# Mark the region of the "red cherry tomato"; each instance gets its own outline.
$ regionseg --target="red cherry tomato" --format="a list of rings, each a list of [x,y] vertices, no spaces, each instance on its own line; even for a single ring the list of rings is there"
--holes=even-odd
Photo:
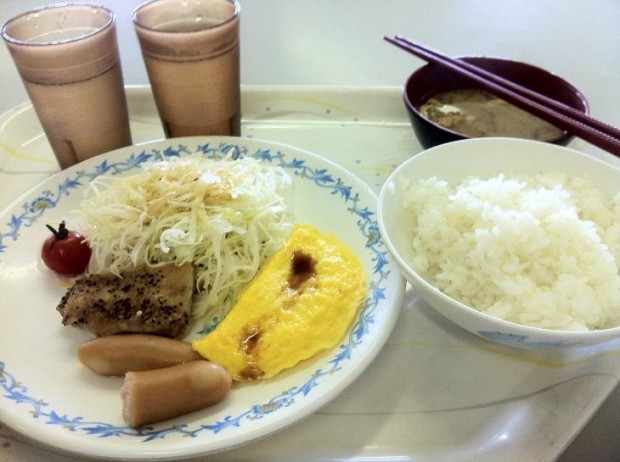
[[[63,220],[56,231],[51,225],[46,225],[53,235],[46,239],[41,250],[41,255],[44,262],[48,268],[61,275],[68,276],[75,276],[81,274],[85,271],[90,259],[91,253],[91,249],[83,236],[77,232],[68,230]]]

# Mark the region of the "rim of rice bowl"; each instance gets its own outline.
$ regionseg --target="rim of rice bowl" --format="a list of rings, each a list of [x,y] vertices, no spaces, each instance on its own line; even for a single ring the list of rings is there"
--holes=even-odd
[[[457,300],[436,287],[417,272],[402,254],[394,238],[395,230],[386,225],[386,208],[400,208],[400,201],[395,199],[397,179],[405,176],[412,181],[433,176],[450,181],[459,181],[470,176],[483,177],[509,165],[515,171],[525,174],[549,172],[553,170],[570,175],[580,175],[592,182],[607,195],[620,193],[620,168],[590,155],[570,148],[532,140],[508,138],[476,138],[456,141],[432,147],[416,154],[399,165],[389,176],[379,192],[377,213],[379,229],[384,242],[406,278],[427,303],[455,323],[462,324],[444,313],[444,309],[428,300],[424,291],[428,292],[450,306],[450,310],[460,310],[479,319],[483,323],[474,330],[465,326],[460,327],[478,333],[492,326],[501,334],[519,334],[541,338],[546,342],[553,341],[593,343],[600,338],[611,340],[615,336],[620,337],[620,324],[598,329],[586,330],[563,330],[531,326],[493,316]],[[443,164],[431,174],[425,173],[423,169],[436,160],[430,158],[459,149],[458,155],[448,163]],[[489,149],[497,147],[512,151],[496,155],[497,161],[491,159]],[[466,163],[475,163],[476,167],[466,167]],[[576,162],[566,162],[569,157]],[[519,155],[510,155],[516,150]],[[533,160],[535,165],[526,165]],[[531,157],[546,154],[535,159]],[[490,162],[480,163],[483,159]],[[444,169],[448,174],[443,177]],[[560,163],[558,156],[563,156]]]

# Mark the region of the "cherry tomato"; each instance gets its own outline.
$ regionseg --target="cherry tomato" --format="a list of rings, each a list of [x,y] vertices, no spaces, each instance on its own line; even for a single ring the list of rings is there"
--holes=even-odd
[[[53,235],[46,239],[41,250],[41,255],[44,262],[48,268],[61,275],[68,276],[75,276],[84,272],[89,262],[91,254],[91,249],[83,236],[77,232],[68,230],[63,220],[56,231],[51,225],[46,225]]]

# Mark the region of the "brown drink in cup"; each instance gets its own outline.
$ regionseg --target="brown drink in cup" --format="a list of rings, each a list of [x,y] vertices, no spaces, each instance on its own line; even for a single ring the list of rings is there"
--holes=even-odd
[[[198,135],[240,135],[239,6],[234,0],[155,0],[137,8],[133,15],[134,24],[159,114],[167,137],[174,137]]]
[[[106,8],[82,4],[59,4],[27,12],[8,21],[2,29],[2,35],[16,65],[38,117],[59,163],[63,169],[94,156],[132,143],[118,51],[114,14]]]

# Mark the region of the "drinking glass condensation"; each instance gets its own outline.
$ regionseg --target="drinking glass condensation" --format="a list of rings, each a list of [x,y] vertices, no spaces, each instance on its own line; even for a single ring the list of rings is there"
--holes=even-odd
[[[132,143],[129,124],[127,106],[119,58],[114,13],[106,8],[82,4],[56,4],[30,11],[9,20],[2,28],[2,36],[10,52],[47,137],[60,165],[63,169],[91,157]]]
[[[133,21],[162,125],[167,137],[203,135],[240,135],[239,17],[240,5],[233,0],[155,0],[138,7],[133,14]]]

